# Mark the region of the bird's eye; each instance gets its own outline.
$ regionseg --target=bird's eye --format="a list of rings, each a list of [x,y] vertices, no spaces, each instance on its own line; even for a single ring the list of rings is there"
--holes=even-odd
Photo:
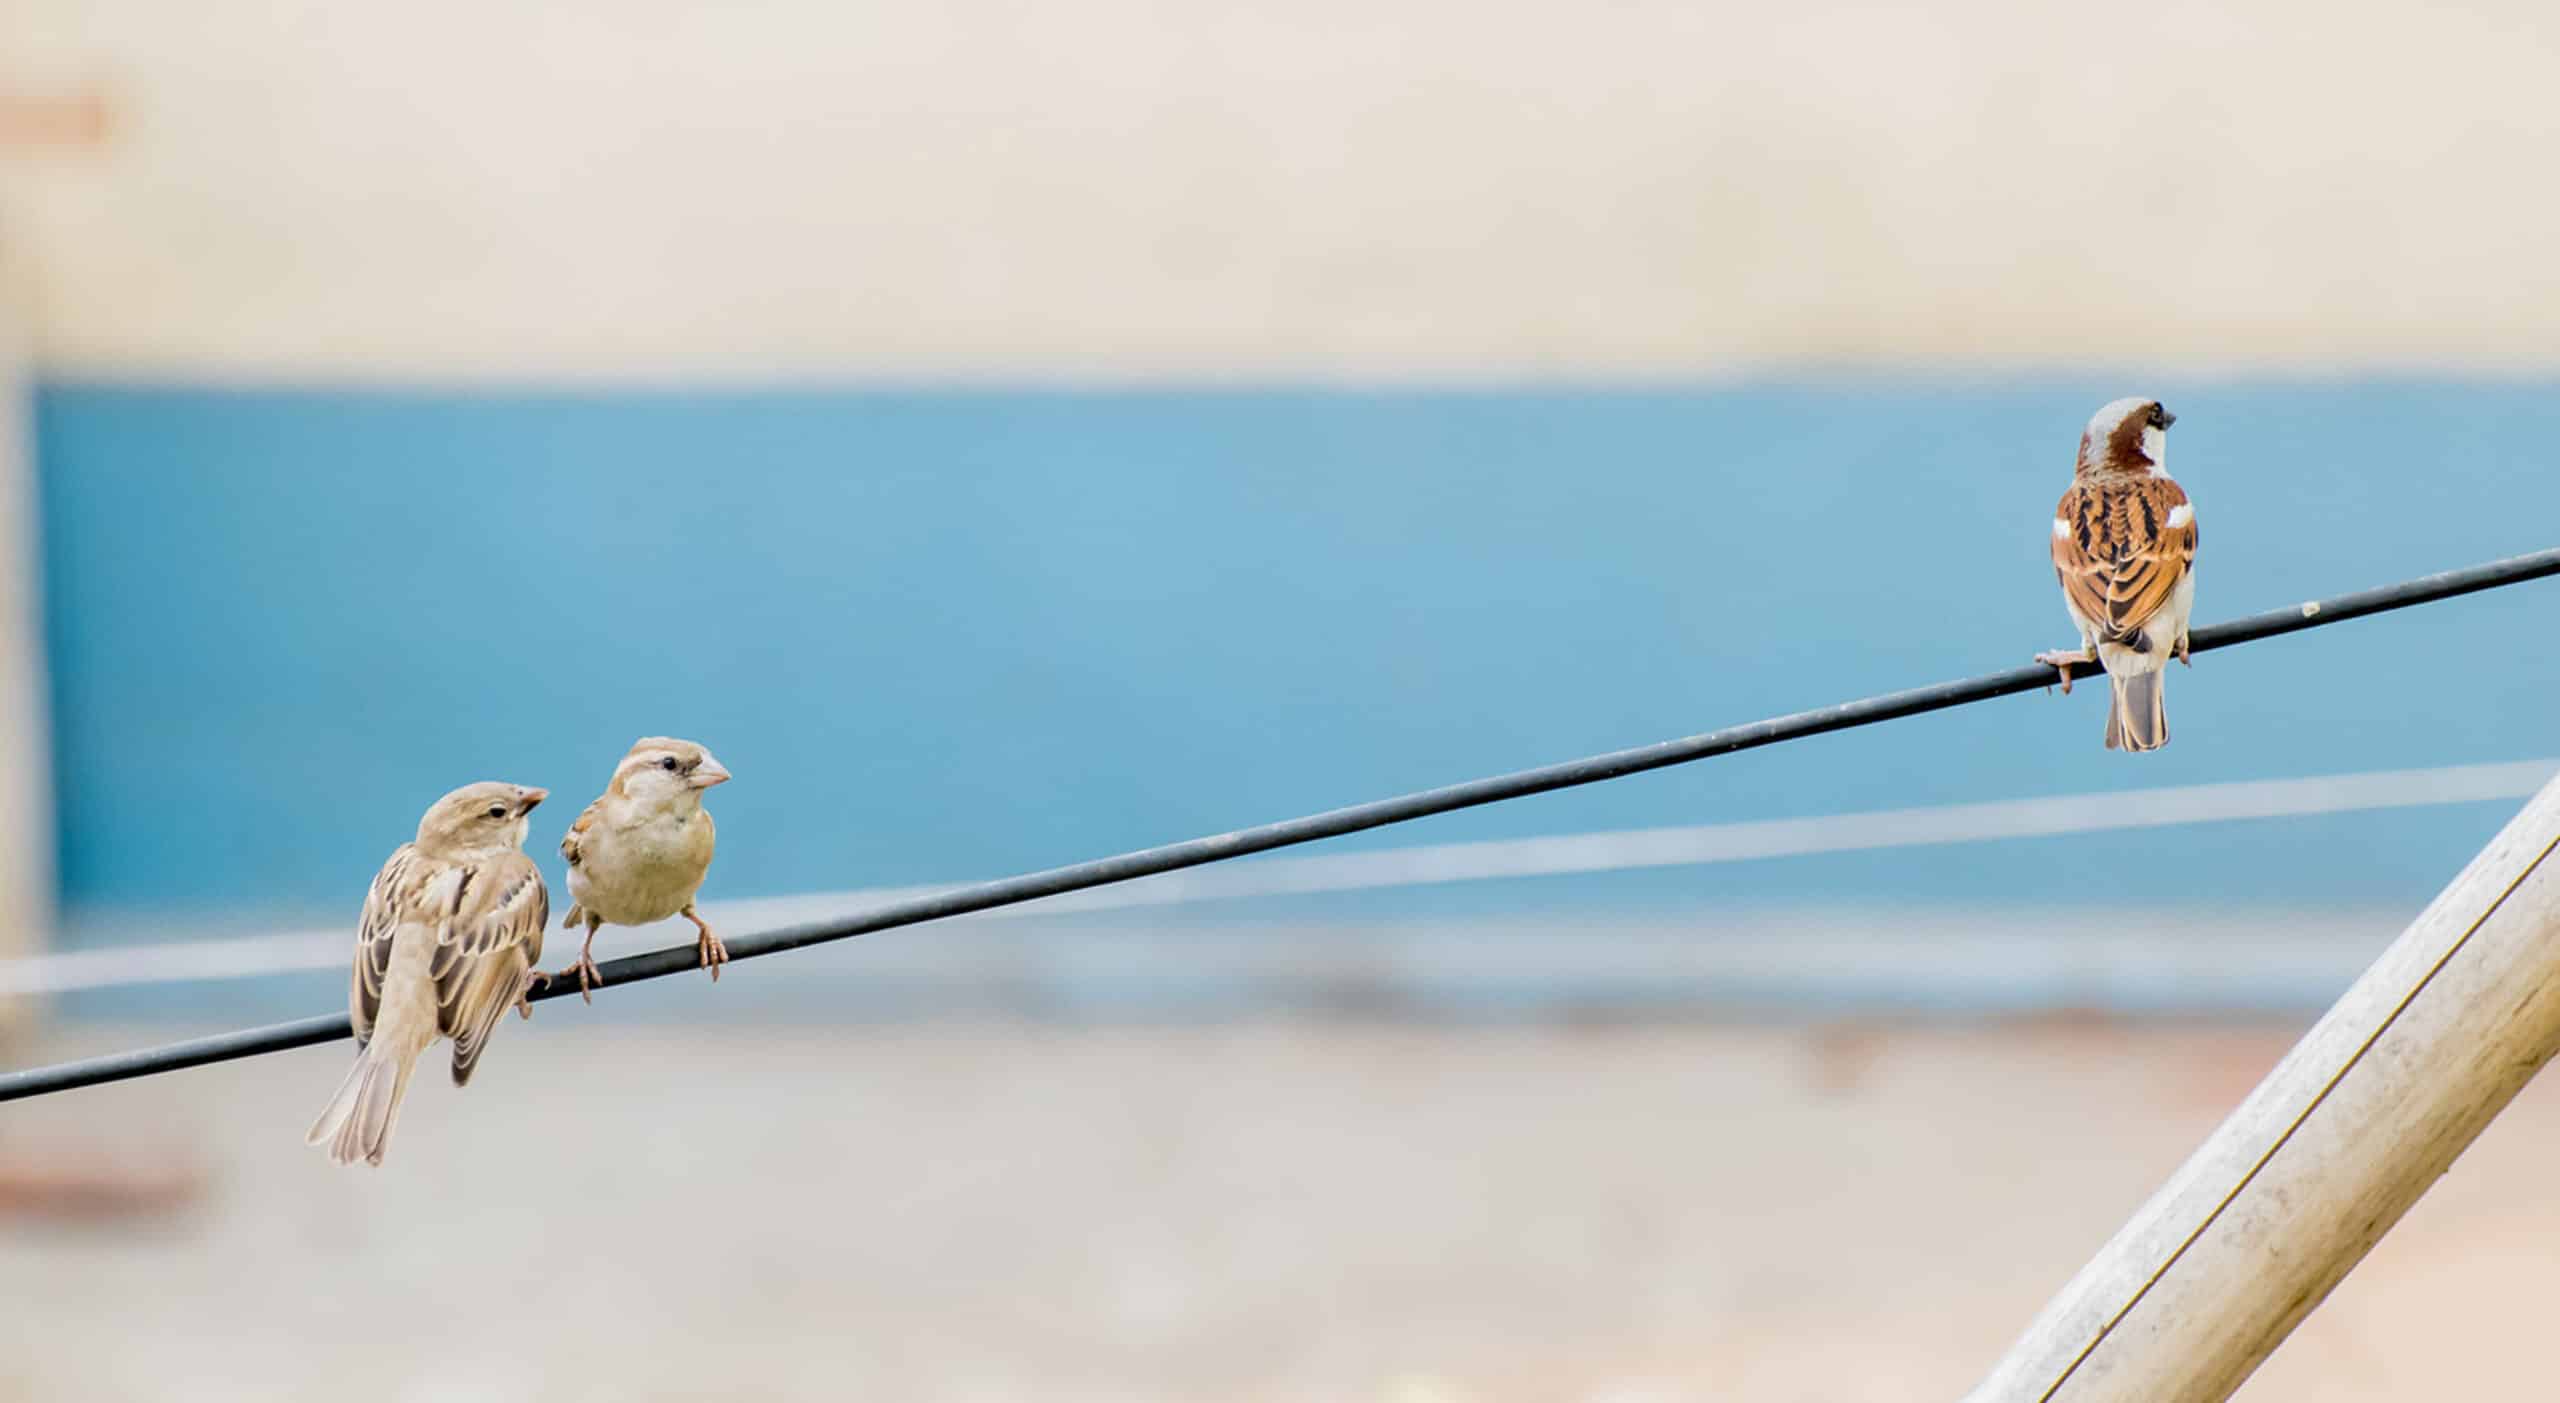
[[[678,762],[672,755],[662,759],[661,768],[667,771],[672,772],[678,769]]]
[[[2148,423],[2154,427],[2165,427],[2166,419],[2164,407],[2155,403],[2150,409],[2148,415]]]
[[[507,812],[504,806],[492,806],[486,812],[486,818],[497,819],[505,817]]]

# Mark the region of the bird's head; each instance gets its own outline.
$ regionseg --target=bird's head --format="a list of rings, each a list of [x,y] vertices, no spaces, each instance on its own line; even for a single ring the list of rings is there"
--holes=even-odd
[[[698,799],[702,792],[731,778],[730,773],[706,747],[692,741],[666,737],[647,737],[636,742],[619,765],[612,783],[627,798],[653,805],[675,800]]]
[[[2132,472],[2165,476],[2165,433],[2177,419],[2157,399],[2129,397],[2106,404],[2092,416],[2081,440],[2078,463],[2079,473]]]
[[[457,788],[434,802],[419,823],[416,840],[418,848],[437,857],[462,858],[519,849],[528,830],[528,814],[548,796],[545,789],[486,780]]]

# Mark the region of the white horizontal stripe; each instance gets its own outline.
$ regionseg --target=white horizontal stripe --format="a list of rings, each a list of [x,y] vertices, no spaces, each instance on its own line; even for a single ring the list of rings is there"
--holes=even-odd
[[[981,920],[1510,878],[1698,865],[1768,858],[2523,798],[2551,778],[2560,760],[2542,760],[2114,791],[1825,816],[1428,845],[1359,853],[1261,859],[1187,870],[965,918]],[[346,966],[352,935],[341,928],[69,952],[0,963],[0,995],[54,993],[119,986],[243,977]],[[728,933],[851,915],[948,887],[897,887],[705,903],[705,915]]]
[[[1764,858],[2453,803],[2529,796],[2552,776],[2560,761],[2535,761],[2105,792],[1806,818],[1607,832],[1413,847],[1374,852],[1282,859],[1184,871],[1038,904],[1036,910],[1050,912],[1516,877],[1716,863]]]
[[[2173,1009],[2185,1012],[2318,1009],[2400,931],[2406,912],[2333,910],[2225,913],[2176,908],[2134,913],[2104,930],[2081,922],[2060,938],[2050,913],[2005,909],[1868,907],[1717,911],[1710,918],[1579,914],[1398,920],[1388,924],[1260,919],[1202,929],[1135,922],[1078,930],[1070,941],[1030,923],[979,929],[977,940],[882,941],[867,948],[813,949],[796,990],[829,1004],[870,1010],[967,1006],[987,989],[1036,985],[1104,1007],[1129,997],[1158,1005],[1188,999],[1233,1009],[1238,992],[1279,1004],[1334,1001],[1388,1008],[1470,990],[1525,1007],[1712,1000],[1868,1007]]]

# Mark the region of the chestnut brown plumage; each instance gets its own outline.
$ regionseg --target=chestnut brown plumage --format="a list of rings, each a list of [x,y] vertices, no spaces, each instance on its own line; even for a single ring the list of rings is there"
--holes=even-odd
[[[2104,744],[2110,749],[2149,751],[2168,742],[2161,673],[2171,655],[2187,663],[2197,530],[2192,503],[2165,471],[2165,434],[2176,419],[2157,400],[2130,397],[2110,403],[2094,415],[2082,437],[2073,484],[2057,504],[2050,551],[2069,616],[2082,637],[2081,649],[2040,652],[2038,661],[2057,667],[2067,694],[2072,664],[2097,660],[2109,674],[2112,697]]]

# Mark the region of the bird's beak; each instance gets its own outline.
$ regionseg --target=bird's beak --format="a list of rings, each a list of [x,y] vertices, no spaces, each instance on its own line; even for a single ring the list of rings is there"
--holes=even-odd
[[[2176,415],[2163,407],[2161,425],[2164,430],[2174,425],[2177,419]]]
[[[548,797],[548,791],[541,788],[528,788],[522,791],[518,809],[519,817],[528,814]]]
[[[731,773],[714,758],[706,753],[702,763],[692,772],[690,784],[699,789],[707,789],[728,781],[731,777]]]

